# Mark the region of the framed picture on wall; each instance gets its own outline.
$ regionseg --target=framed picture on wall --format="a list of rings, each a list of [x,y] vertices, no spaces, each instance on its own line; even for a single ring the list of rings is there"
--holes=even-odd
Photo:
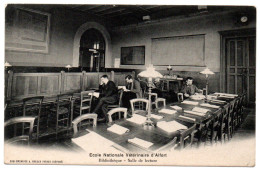
[[[128,47],[121,47],[121,65],[144,65],[145,63],[145,46],[132,46]]]
[[[22,51],[42,53],[48,53],[49,51],[50,28],[50,16],[52,16],[48,13],[30,9],[18,7],[15,7],[12,14],[9,15],[14,15],[14,20],[9,23],[5,24],[7,25],[6,30],[6,34],[5,49],[7,50],[18,51]]]

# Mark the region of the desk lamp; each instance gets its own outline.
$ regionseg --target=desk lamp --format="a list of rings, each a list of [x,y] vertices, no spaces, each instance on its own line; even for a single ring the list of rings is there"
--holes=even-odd
[[[64,67],[68,69],[68,73],[69,71],[69,69],[73,67],[71,65],[68,65]]]
[[[138,74],[138,76],[143,77],[148,79],[148,91],[149,101],[148,112],[146,121],[144,125],[147,126],[154,126],[152,121],[151,120],[151,93],[152,83],[152,79],[156,78],[160,78],[164,77],[159,72],[155,71],[155,69],[151,63],[149,66],[150,67],[147,67],[145,71],[142,71],[142,72]]]
[[[208,88],[208,75],[212,75],[215,73],[213,72],[208,68],[205,68],[204,70],[199,73],[206,75],[206,93],[205,102],[207,102],[207,98]]]

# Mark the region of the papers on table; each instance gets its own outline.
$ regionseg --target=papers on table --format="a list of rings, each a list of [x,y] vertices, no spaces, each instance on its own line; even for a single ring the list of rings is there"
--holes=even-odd
[[[178,106],[169,106],[172,108],[176,110],[182,110],[182,108]]]
[[[185,104],[194,105],[198,105],[199,103],[200,102],[188,101],[184,101],[181,103]]]
[[[198,116],[202,116],[202,117],[206,115],[205,113],[202,113],[188,110],[184,110],[184,112],[190,114]]]
[[[121,135],[125,133],[130,131],[130,130],[126,128],[116,124],[112,125],[111,127],[107,128],[107,130],[117,134]]]
[[[140,147],[147,149],[153,145],[153,143],[151,142],[146,141],[136,137],[132,139],[128,139],[128,142]]]
[[[74,143],[80,147],[84,150],[88,152],[94,152],[98,151],[102,152],[102,149],[104,152],[104,149],[107,150],[111,149],[113,144],[114,144],[113,142],[109,140],[94,132],[89,132],[88,134],[75,138],[73,138],[71,139],[73,143]],[[90,147],[91,146],[93,147]]]
[[[208,109],[205,109],[200,107],[195,107],[191,110],[195,112],[206,113],[211,110]]]
[[[201,100],[205,99],[205,96],[203,95],[197,94],[199,95],[194,95],[190,96],[191,99],[196,100]]]
[[[127,86],[118,86],[118,89],[123,89],[125,92],[127,90],[126,87]]]
[[[146,119],[146,117],[136,114],[133,114],[133,116],[131,118],[125,119],[129,121],[140,125],[145,123]]]
[[[88,94],[94,96],[97,98],[99,98],[100,93],[98,92],[95,92]]]
[[[181,115],[177,117],[179,118],[192,121],[193,122],[197,121],[196,120],[195,118],[191,118],[186,116]]]
[[[161,113],[170,114],[175,114],[177,111],[176,110],[166,109],[162,109],[157,112]]]
[[[177,78],[177,80],[183,80],[183,78]]]
[[[216,108],[214,109],[220,108],[220,106],[214,105],[207,103],[203,103],[199,105],[202,106],[212,108]]]
[[[234,97],[235,97],[239,96],[237,94],[233,94],[223,93],[213,93],[220,96]]]
[[[212,99],[214,100],[209,100],[209,102],[214,103],[221,104],[225,104],[226,102],[222,100]]]
[[[156,114],[151,114],[151,117],[155,119],[159,119],[158,120],[163,118],[163,116],[155,115]]]
[[[165,122],[167,121],[161,121],[157,123],[157,127],[169,133],[174,132],[181,129],[187,129],[187,127],[175,121]]]

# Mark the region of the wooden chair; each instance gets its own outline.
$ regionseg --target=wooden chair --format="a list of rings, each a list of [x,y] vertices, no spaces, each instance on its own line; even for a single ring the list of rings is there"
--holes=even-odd
[[[154,153],[165,152],[170,152],[176,149],[177,147],[177,137],[173,137],[175,138],[172,140],[167,144],[161,147],[155,151],[154,152]]]
[[[194,137],[194,135],[196,132],[195,127],[196,129],[196,124],[193,125],[193,126],[186,130],[182,131],[181,130],[180,137],[180,148],[183,149],[187,147],[192,145]]]
[[[88,114],[84,114],[78,117],[72,121],[73,130],[74,134],[74,136],[76,136],[78,132],[78,124],[84,120],[93,120],[92,125],[93,123],[94,128],[97,124],[97,114],[94,114],[90,113]]]
[[[111,116],[114,115],[117,113],[118,117],[118,119],[121,119],[121,113],[123,113],[125,119],[126,117],[127,119],[127,108],[115,108],[111,110],[106,114],[108,115],[108,119],[110,123],[114,121],[113,120],[112,117],[115,118],[117,117],[115,116]]]
[[[156,109],[156,101],[158,97],[158,94],[156,93],[151,93],[151,107],[153,108],[154,105],[155,107]],[[144,94],[144,98],[147,99],[149,99],[149,95],[148,92],[145,92]]]
[[[94,91],[82,91],[80,94],[80,104],[78,105],[75,104],[75,106],[74,113],[78,114],[80,117],[83,113],[84,115],[84,112],[89,113],[91,112],[91,107],[93,95]]]
[[[157,98],[155,102],[156,108],[165,107],[166,105],[166,99],[162,98]],[[159,104],[162,103],[162,106]]]
[[[55,127],[56,139],[58,134],[58,133],[62,131],[68,131],[71,124],[71,122],[70,122],[73,116],[73,109],[72,94],[59,94],[61,95],[57,95],[57,99],[55,105],[55,107],[51,109],[52,115],[57,118],[55,120]]]
[[[239,100],[236,100],[234,104],[234,106],[231,119],[232,119],[232,134],[233,134],[235,130],[238,126],[238,108]]]
[[[15,117],[10,119],[4,123],[5,130],[6,128],[7,130],[8,126],[13,125],[29,123],[29,131],[27,135],[22,134],[21,136],[16,136],[16,134],[14,134],[14,136],[10,138],[5,140],[5,142],[9,144],[13,144],[21,142],[25,142],[24,141],[29,145],[31,142],[33,130],[34,124],[34,120],[35,122],[36,117],[26,116],[23,116],[19,117]],[[16,128],[16,126],[13,127]],[[13,130],[16,131],[16,130],[17,129]]]
[[[238,108],[239,108],[238,115],[238,120],[240,126],[243,121],[245,116],[244,115],[244,108],[246,104],[246,93],[245,93],[241,95]]]
[[[117,104],[112,105],[108,105],[108,110],[110,110],[114,108],[118,108],[121,107],[122,103],[122,99],[123,93],[124,92],[123,89],[119,89],[118,92],[119,96],[119,100]]]
[[[178,102],[182,102],[184,99],[183,93],[177,93],[177,96]]]
[[[146,112],[148,111],[149,103],[149,101],[147,99],[137,98],[135,99],[130,100],[130,102],[132,113],[133,114],[139,113]]]
[[[223,140],[225,141],[226,135],[229,141],[230,137],[231,129],[232,126],[231,125],[231,119],[230,112],[231,114],[230,110],[231,105],[228,105],[230,106],[224,108],[221,116],[220,124],[219,129],[219,133],[218,137],[222,144]]]
[[[33,126],[36,127],[36,138],[38,141],[40,131],[40,127],[41,117],[42,119],[45,115],[46,120],[48,120],[47,115],[48,114],[42,115],[42,102],[44,98],[44,96],[34,96],[36,97],[32,97],[24,98],[23,101],[23,115],[21,116],[32,116],[36,118],[37,120],[36,122],[37,124]],[[22,127],[22,134],[24,134],[24,131],[29,129],[31,127],[26,126],[25,127],[23,122]]]

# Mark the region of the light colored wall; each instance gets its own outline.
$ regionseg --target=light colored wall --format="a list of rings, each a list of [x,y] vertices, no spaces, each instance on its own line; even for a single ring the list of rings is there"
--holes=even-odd
[[[5,60],[14,66],[33,66],[56,67],[63,67],[69,64],[74,66],[73,63],[73,53],[74,39],[77,31],[84,23],[91,22],[95,22],[102,25],[106,28],[104,21],[97,17],[89,16],[85,14],[84,15],[74,11],[65,8],[59,7],[52,7],[42,5],[38,6],[23,6],[26,8],[32,9],[44,12],[47,12],[51,14],[50,34],[49,53],[46,54],[40,53],[12,51],[5,50]]]
[[[142,24],[138,26],[131,27],[131,26],[126,27],[122,27],[114,29],[112,33],[112,55],[113,53],[112,63],[114,60],[114,58],[120,58],[120,51],[121,47],[145,45],[145,60],[146,66],[120,66],[120,68],[145,69],[151,62],[151,54],[152,38],[168,37],[177,36],[193,35],[200,34],[205,34],[205,65],[215,72],[220,72],[220,36],[218,31],[239,29],[248,28],[255,28],[255,22],[248,23],[249,25],[241,27],[236,27],[234,24],[234,20],[233,16],[229,13],[221,13],[207,16],[196,16],[188,18],[175,19],[154,23]],[[199,67],[183,66],[173,66],[174,71],[200,71],[204,68]],[[167,66],[158,66],[156,70],[165,70]],[[110,64],[113,66],[113,63]]]

